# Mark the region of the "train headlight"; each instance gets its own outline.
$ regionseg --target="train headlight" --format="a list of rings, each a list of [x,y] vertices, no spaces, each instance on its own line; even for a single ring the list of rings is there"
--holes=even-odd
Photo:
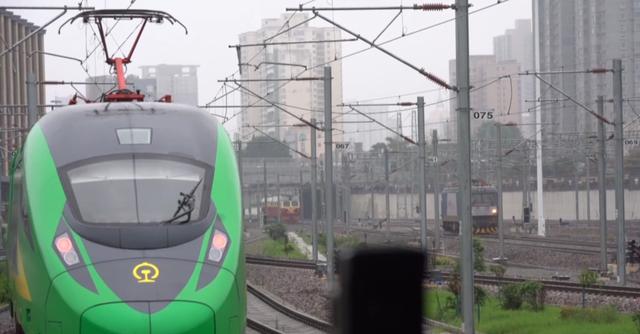
[[[498,211],[497,208],[492,208],[491,213],[493,214],[497,214]]]
[[[228,237],[221,231],[215,230],[211,246],[208,255],[209,260],[215,262],[220,262],[224,253],[224,251],[228,243]]]
[[[71,239],[66,232],[55,239],[55,246],[60,255],[65,263],[69,266],[79,263],[79,257],[73,246]]]

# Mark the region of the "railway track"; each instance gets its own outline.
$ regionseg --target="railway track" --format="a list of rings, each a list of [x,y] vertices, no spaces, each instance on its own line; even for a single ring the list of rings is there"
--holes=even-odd
[[[550,250],[558,252],[588,255],[598,255],[600,251],[599,243],[591,242],[586,242],[568,239],[556,239],[535,237],[519,236],[514,236],[506,235],[504,238],[505,244],[527,247],[532,247]],[[410,230],[404,231],[392,231],[391,234],[404,238],[416,239],[416,231]],[[376,229],[353,228],[352,230],[361,233],[382,234],[386,233],[384,230]],[[477,237],[478,239],[489,242],[497,242],[499,238],[495,235],[482,235]],[[459,236],[451,234],[443,234],[441,238],[457,240]],[[609,243],[607,251],[612,254],[616,252],[615,245]],[[428,233],[429,237],[433,237],[432,233]]]
[[[572,282],[545,280],[536,280],[543,284],[545,289],[554,291],[580,293],[585,292],[589,294],[604,296],[611,296],[627,298],[640,298],[640,289],[636,288],[617,286],[607,286],[605,285],[583,288],[580,283]],[[522,278],[500,277],[481,275],[475,275],[474,281],[478,284],[495,285],[502,285],[512,283],[520,283],[528,280]],[[445,280],[449,279],[450,275],[449,273],[442,273],[442,278]]]
[[[331,324],[293,309],[283,304],[281,300],[276,300],[274,297],[247,282],[248,318],[248,326],[252,329],[259,332],[268,334],[277,333],[315,334],[322,333],[328,333],[331,329]]]
[[[246,256],[246,264],[252,264],[272,266],[291,268],[303,269],[316,270],[316,265],[312,261],[298,260],[288,260],[278,259],[263,257],[250,256]]]
[[[629,287],[602,285],[604,286],[593,286],[585,289],[585,293],[606,296],[613,296],[631,298],[640,298],[640,289]],[[254,257],[247,257],[247,263],[291,268],[308,269],[315,269],[315,265],[311,261],[289,260],[283,260]],[[572,282],[545,280],[537,280],[544,285],[546,289],[557,291],[572,292],[583,292],[583,287],[578,283]],[[480,284],[499,285],[522,282],[527,280],[522,278],[499,277],[483,275],[475,275],[475,282]],[[449,273],[441,273],[444,280],[449,279]],[[424,277],[429,277],[431,273],[426,273]]]
[[[600,253],[600,247],[599,243],[589,242],[567,239],[558,239],[538,237],[518,236],[504,236],[505,244],[530,246],[535,247],[553,250],[561,252],[567,252],[577,254],[592,255],[596,255]],[[492,236],[484,236],[480,237],[481,240],[493,242],[498,242],[498,236],[490,235]],[[607,244],[607,253],[616,253],[615,245],[611,244]]]

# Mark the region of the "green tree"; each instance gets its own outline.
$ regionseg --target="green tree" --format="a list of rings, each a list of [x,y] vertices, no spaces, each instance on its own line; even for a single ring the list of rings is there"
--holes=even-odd
[[[598,279],[598,274],[592,271],[588,270],[585,270],[580,274],[579,279],[580,283],[582,287],[582,308],[585,308],[586,304],[586,289],[596,284]]]
[[[479,239],[473,239],[474,262],[474,270],[478,272],[484,272],[486,269],[486,265],[484,259],[484,247]]]
[[[246,148],[242,151],[241,155],[244,157],[263,158],[289,158],[291,157],[289,149],[280,143],[276,142],[272,139],[265,136],[255,136],[246,144]]]
[[[518,126],[508,126],[511,124],[502,124],[502,139],[503,147],[506,149],[511,145],[515,143],[520,142],[524,139]],[[482,125],[477,129],[474,138],[477,140],[495,140],[497,136],[496,126],[499,122],[491,121],[484,121]]]

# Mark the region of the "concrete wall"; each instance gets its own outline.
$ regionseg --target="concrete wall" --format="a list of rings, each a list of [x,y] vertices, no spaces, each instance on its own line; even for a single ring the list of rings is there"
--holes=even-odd
[[[561,218],[565,220],[575,220],[575,191],[559,191],[557,192],[545,192],[544,196],[545,214],[546,218],[554,220]],[[391,193],[390,198],[390,206],[391,218],[419,218],[414,208],[418,205],[418,194],[395,194]],[[522,218],[522,192],[504,192],[503,197],[505,220],[515,216],[517,220]],[[353,194],[351,198],[352,204],[352,219],[371,217],[371,194]],[[640,219],[640,191],[625,191],[625,219]],[[374,218],[385,218],[385,194],[374,194]],[[590,217],[593,221],[599,219],[598,191],[590,191]],[[579,220],[587,220],[587,192],[582,190],[579,194]],[[615,218],[615,197],[613,190],[607,190],[607,218],[610,220]],[[434,206],[433,201],[433,194],[427,194],[427,215],[429,219],[433,219]],[[535,191],[530,194],[533,205],[533,218],[537,217],[537,197]]]

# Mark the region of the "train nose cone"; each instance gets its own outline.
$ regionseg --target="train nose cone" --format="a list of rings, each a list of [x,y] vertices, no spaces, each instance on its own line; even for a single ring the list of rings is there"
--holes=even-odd
[[[90,308],[83,313],[81,323],[81,334],[116,334],[127,333],[146,334],[150,333],[150,327],[149,314],[132,310],[130,306],[125,303],[111,303],[97,306]],[[136,303],[137,309],[148,308],[148,303]]]
[[[199,303],[193,302],[175,301],[161,311],[150,315],[151,334],[188,334],[215,333],[214,322],[214,313],[210,307]]]
[[[105,304],[93,307],[84,312],[81,323],[81,334],[120,334],[124,333],[147,334],[190,334],[215,333],[214,322],[214,313],[208,306],[193,302],[184,302],[178,301],[172,303],[159,312],[150,314],[135,311],[141,309],[150,309],[154,307],[154,302],[137,303],[135,310],[131,309],[131,303],[117,303]]]

